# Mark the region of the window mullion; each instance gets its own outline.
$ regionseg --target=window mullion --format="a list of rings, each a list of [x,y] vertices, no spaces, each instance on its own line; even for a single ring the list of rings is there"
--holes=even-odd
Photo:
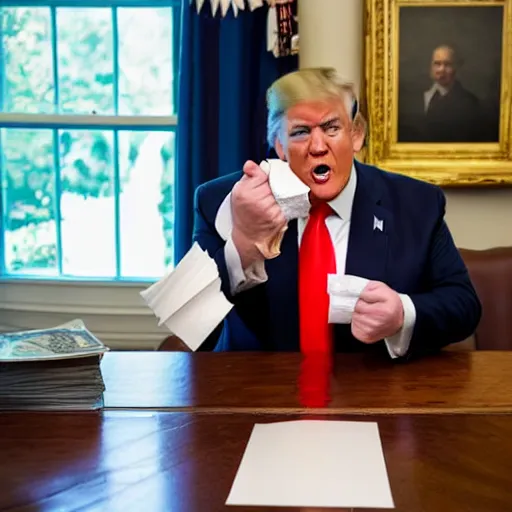
[[[0,113],[0,127],[7,127],[32,128],[36,129],[40,128],[99,129],[108,129],[108,127],[133,130],[172,130],[176,128],[178,121],[177,116],[135,116],[131,115],[121,116],[83,115],[53,114],[55,115],[39,114]]]
[[[58,275],[61,276],[63,269],[62,244],[62,238],[61,195],[62,190],[61,183],[61,171],[59,133],[57,129],[53,129],[53,145],[54,167],[54,192],[53,196],[54,202],[54,213],[56,229],[57,258],[58,270]]]
[[[119,153],[119,131],[115,129],[113,140],[113,154],[114,176],[113,178],[114,182],[114,192],[115,226],[116,262],[116,278],[121,278],[121,227],[120,209],[121,191],[120,176]]]
[[[56,7],[50,7],[51,21],[51,33],[52,55],[53,80],[54,88],[54,112],[59,112],[60,97],[59,84],[58,59],[57,26],[57,22]]]
[[[55,127],[52,131],[53,137],[54,183],[54,191],[53,195],[54,205],[54,212],[56,231],[56,255],[57,259],[58,275],[61,276],[63,268],[62,245],[61,205],[61,174],[60,155],[59,132]],[[51,27],[52,63],[53,74],[54,96],[54,112],[59,112],[60,99],[59,82],[58,57],[58,40],[57,13],[56,6],[50,7]]]
[[[121,238],[120,215],[120,198],[121,190],[119,160],[119,133],[117,129],[114,132],[113,142],[114,186],[115,230],[116,260],[116,278],[121,278]],[[114,81],[113,85],[114,101],[114,111],[117,116],[119,113],[119,37],[117,8],[113,6],[112,11],[113,39],[113,71]]]
[[[113,44],[113,83],[114,105],[114,112],[116,116],[119,115],[119,38],[118,23],[117,8],[113,6],[112,10]]]

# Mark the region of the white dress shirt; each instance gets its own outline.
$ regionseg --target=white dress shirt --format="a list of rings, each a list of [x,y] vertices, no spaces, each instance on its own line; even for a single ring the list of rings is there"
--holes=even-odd
[[[445,96],[449,92],[448,88],[442,86],[436,82],[431,87],[431,88],[424,92],[424,109],[425,113],[427,112],[431,101],[435,93],[438,92],[441,96]]]
[[[325,222],[332,240],[335,251],[337,274],[343,276],[345,269],[352,208],[357,182],[357,174],[353,166],[350,177],[346,186],[338,196],[328,203],[335,213],[327,217]],[[231,291],[233,295],[267,281],[268,277],[265,270],[265,260],[258,261],[243,271],[241,260],[232,239],[228,237],[225,247],[225,257],[230,283]],[[406,353],[411,339],[416,318],[416,311],[412,301],[408,295],[399,294],[404,309],[404,320],[402,328],[394,335],[384,340],[391,358],[396,358]],[[305,227],[307,223],[307,218],[300,218],[298,222],[298,244],[300,244]]]

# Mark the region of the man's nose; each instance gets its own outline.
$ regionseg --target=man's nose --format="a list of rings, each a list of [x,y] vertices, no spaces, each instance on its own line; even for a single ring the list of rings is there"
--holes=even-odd
[[[314,156],[320,156],[326,153],[328,149],[325,138],[325,135],[321,129],[317,128],[312,131],[311,138],[310,149],[310,153]]]

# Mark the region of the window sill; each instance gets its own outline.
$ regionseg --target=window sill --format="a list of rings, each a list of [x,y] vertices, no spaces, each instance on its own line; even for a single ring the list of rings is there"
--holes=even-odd
[[[137,279],[122,279],[82,278],[71,277],[69,278],[63,277],[59,278],[39,276],[17,276],[13,275],[0,277],[0,285],[6,283],[10,284],[14,283],[22,285],[41,285],[84,286],[103,287],[101,286],[111,287],[116,286],[139,287],[142,289],[149,286],[158,280],[158,278],[150,279],[151,278]]]
[[[166,329],[158,327],[156,318],[140,296],[140,292],[151,283],[119,281],[90,281],[38,279],[2,278],[0,282],[0,331],[14,331],[53,327],[75,318],[81,318],[89,329],[108,346],[112,349],[143,349],[150,350],[156,348],[169,333]]]

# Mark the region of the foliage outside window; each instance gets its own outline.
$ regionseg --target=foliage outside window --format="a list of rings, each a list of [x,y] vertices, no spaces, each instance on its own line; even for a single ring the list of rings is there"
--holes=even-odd
[[[176,115],[176,95],[179,4],[178,0],[105,0],[36,2],[3,0],[1,8],[0,89],[0,161],[2,222],[0,227],[1,271],[4,276],[100,279],[134,279],[158,277],[172,264],[174,211],[173,204]]]

